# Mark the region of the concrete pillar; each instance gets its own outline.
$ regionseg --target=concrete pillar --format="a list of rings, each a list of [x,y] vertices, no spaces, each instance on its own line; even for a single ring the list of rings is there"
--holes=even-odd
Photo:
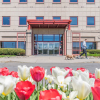
[[[28,56],[32,55],[32,42],[31,37],[32,33],[31,30],[27,30],[26,33],[26,56]]]
[[[98,41],[97,44],[97,49],[100,50],[100,41]]]
[[[68,55],[72,55],[72,31],[70,30],[66,30],[66,54]]]

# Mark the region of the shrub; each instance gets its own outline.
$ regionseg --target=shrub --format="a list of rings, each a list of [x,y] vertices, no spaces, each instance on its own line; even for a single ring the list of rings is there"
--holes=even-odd
[[[14,55],[21,56],[25,55],[25,50],[24,49],[16,48],[0,48],[0,55]]]
[[[87,52],[89,52],[91,54],[100,54],[100,50],[93,49],[89,50],[88,48]]]

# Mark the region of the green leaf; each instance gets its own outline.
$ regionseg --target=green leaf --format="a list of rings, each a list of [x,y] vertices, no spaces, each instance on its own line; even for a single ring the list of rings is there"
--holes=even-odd
[[[0,100],[5,100],[1,97],[0,95]]]

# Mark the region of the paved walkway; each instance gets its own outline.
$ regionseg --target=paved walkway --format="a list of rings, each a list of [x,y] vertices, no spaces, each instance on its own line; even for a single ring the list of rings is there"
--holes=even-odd
[[[30,57],[24,56],[25,57],[21,56],[23,57],[14,57],[6,58],[8,57],[4,58],[0,58],[0,63],[9,62],[20,62],[25,63],[23,62],[30,63],[100,63],[100,58],[96,58],[86,59],[79,59],[69,60],[65,60],[65,56],[28,56]]]

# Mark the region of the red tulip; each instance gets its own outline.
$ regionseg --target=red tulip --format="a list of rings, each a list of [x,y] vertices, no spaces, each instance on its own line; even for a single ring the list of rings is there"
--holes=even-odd
[[[62,95],[60,95],[58,91],[55,89],[51,89],[49,90],[41,91],[40,93],[39,100],[61,100],[62,99]]]
[[[74,69],[67,67],[63,68],[67,71],[69,71],[69,72],[65,77],[65,78],[69,76],[73,76],[72,71]]]
[[[4,76],[8,76],[9,74],[9,69],[5,67],[4,68],[0,68],[0,75]]]
[[[82,68],[77,68],[77,70],[81,70],[82,72],[86,71],[86,69],[81,67]]]
[[[100,86],[96,87],[91,87],[92,92],[94,100],[100,100]]]
[[[100,86],[100,79],[95,79],[94,87],[96,87]]]
[[[17,72],[15,72],[13,71],[8,74],[11,75],[14,77],[18,78],[19,77]]]
[[[44,77],[45,73],[45,69],[41,67],[37,66],[35,67],[30,69],[31,77],[32,75],[33,80],[37,82],[41,81]]]
[[[96,74],[89,73],[89,78],[96,78],[95,75]]]
[[[56,67],[55,66],[50,68],[51,73],[52,75],[52,69]]]
[[[16,88],[14,89],[16,93],[20,100],[28,100],[32,94],[35,88],[35,85],[32,85],[32,83],[28,81],[21,81],[16,84]]]

